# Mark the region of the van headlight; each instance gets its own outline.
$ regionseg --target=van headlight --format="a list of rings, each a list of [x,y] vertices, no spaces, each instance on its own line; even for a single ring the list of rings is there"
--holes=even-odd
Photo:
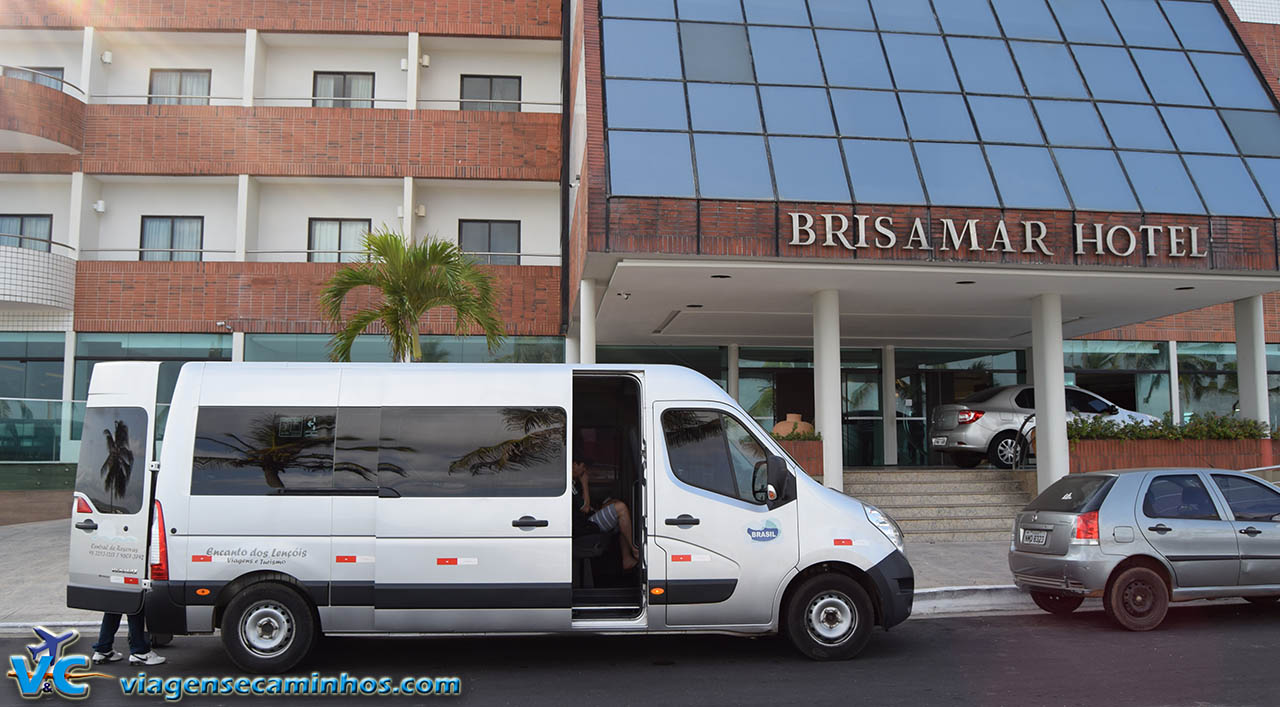
[[[890,516],[874,506],[867,504],[863,504],[864,509],[867,519],[889,539],[899,551],[904,551],[903,533],[897,524]]]

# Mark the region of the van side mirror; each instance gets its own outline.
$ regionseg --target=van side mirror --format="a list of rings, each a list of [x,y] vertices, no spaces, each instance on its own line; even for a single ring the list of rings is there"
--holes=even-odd
[[[767,478],[769,486],[775,490],[775,497],[768,500],[784,502],[794,498],[794,482],[784,458],[780,456],[769,454],[766,459],[768,474]]]
[[[767,460],[758,463],[754,466],[752,481],[752,491],[753,497],[757,503],[767,503],[770,499],[768,477]]]

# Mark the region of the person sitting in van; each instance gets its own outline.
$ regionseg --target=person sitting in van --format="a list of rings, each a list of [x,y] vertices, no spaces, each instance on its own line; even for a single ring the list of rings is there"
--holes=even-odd
[[[610,498],[605,500],[599,509],[592,509],[589,487],[589,473],[585,462],[576,458],[572,463],[575,528],[583,528],[583,518],[601,532],[609,533],[618,530],[623,570],[628,570],[636,566],[640,558],[640,551],[633,543],[633,533],[629,509],[623,501]]]

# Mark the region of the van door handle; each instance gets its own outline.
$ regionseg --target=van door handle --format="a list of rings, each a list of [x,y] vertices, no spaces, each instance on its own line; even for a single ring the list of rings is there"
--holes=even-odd
[[[98,529],[98,524],[90,518],[82,521],[75,523],[74,527],[81,530],[92,531]]]
[[[1169,527],[1162,523],[1155,526],[1149,527],[1148,530],[1155,532],[1162,535],[1172,531],[1172,528]]]
[[[1253,537],[1259,535],[1262,531],[1253,526],[1249,526],[1249,527],[1239,530],[1239,533],[1247,535]]]
[[[682,527],[691,526],[695,526],[700,524],[700,519],[691,516],[687,514],[682,514],[675,518],[669,518],[665,519],[665,524],[671,526],[678,526]]]
[[[537,519],[535,517],[527,515],[512,521],[512,527],[520,528],[547,527],[550,521]]]

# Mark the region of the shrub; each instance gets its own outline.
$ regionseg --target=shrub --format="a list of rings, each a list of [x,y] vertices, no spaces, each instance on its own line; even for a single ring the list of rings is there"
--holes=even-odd
[[[820,441],[822,438],[820,434],[815,431],[811,432],[800,431],[793,426],[792,431],[784,435],[771,432],[771,436],[776,440],[783,441]]]
[[[1271,436],[1271,430],[1265,425],[1255,420],[1212,414],[1193,414],[1190,419],[1181,425],[1174,423],[1170,414],[1166,414],[1160,422],[1150,424],[1137,422],[1121,424],[1100,416],[1079,417],[1067,420],[1067,435],[1069,440],[1217,440],[1263,439]]]

